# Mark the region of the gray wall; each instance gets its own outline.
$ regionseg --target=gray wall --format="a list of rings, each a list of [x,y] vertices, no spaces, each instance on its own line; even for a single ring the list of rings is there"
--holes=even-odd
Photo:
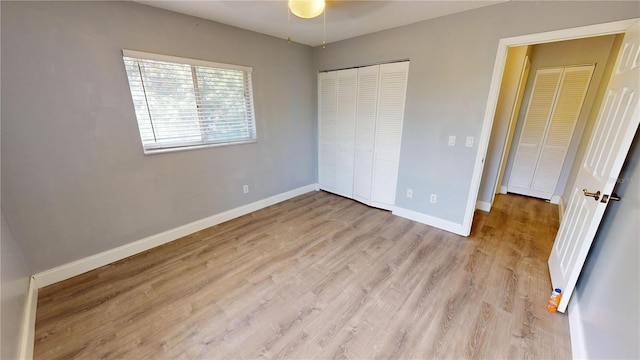
[[[591,110],[598,93],[614,42],[615,35],[611,35],[543,44],[533,46],[531,61],[531,70],[525,91],[522,105],[514,135],[512,148],[510,152],[502,185],[507,186],[526,114],[537,69],[576,65],[596,64],[580,115],[577,121],[574,132],[554,194],[563,195],[584,130],[590,116]]]
[[[640,228],[640,140],[637,132],[635,139],[618,181],[616,191],[623,199],[619,202],[610,202],[589,254],[574,294],[581,317],[587,353],[589,358],[619,359],[640,359],[640,264],[639,260],[640,246],[638,239]]]
[[[522,94],[526,82],[520,87],[519,87],[526,56],[530,56],[532,46],[520,46],[518,47],[510,47],[505,62],[504,71],[497,102],[496,109],[481,182],[479,195],[477,200],[492,203],[495,190],[495,185],[499,178],[500,170],[506,168],[506,153],[504,165],[502,159],[506,144],[509,148],[514,134],[510,134],[515,128],[517,121],[511,122],[511,118],[518,99],[518,93]]]
[[[26,259],[33,271],[38,272],[107,250],[261,199],[314,183],[314,123],[315,83],[311,48],[228,26],[131,2],[1,2],[2,62],[2,143],[2,209],[16,239],[24,244]],[[143,153],[121,54],[122,48],[252,66],[258,143],[148,156]],[[250,185],[250,194],[243,195],[242,184]]]
[[[225,210],[314,182],[316,176],[315,123],[315,71],[408,58],[411,64],[397,201],[399,206],[461,224],[477,147],[464,148],[462,138],[479,135],[499,38],[636,17],[640,15],[638,2],[510,2],[352,39],[314,50],[262,35],[129,2],[117,3],[14,3],[3,1],[1,5],[2,138],[1,142],[3,223],[2,228],[2,355],[5,359],[5,344],[15,342],[18,333],[5,331],[5,324],[15,331],[21,312],[28,275],[152,235]],[[143,155],[120,52],[124,48],[252,66],[259,143],[151,156]],[[630,240],[638,231],[638,149],[636,145],[626,187],[618,189],[626,198],[607,214],[577,291],[589,340],[593,341],[594,355],[606,332],[620,334],[620,322],[635,341],[615,342],[618,350],[637,355],[637,335],[624,315],[637,310],[638,279],[637,258],[637,244]],[[448,135],[458,136],[456,148],[446,147]],[[407,186],[415,189],[412,201],[403,196]],[[429,193],[439,194],[439,204],[428,203]],[[242,195],[241,184],[250,184],[251,193]]]
[[[314,48],[315,70],[325,70],[406,58],[411,59],[396,202],[397,206],[461,224],[463,221],[480,132],[483,120],[498,42],[501,38],[632,18],[640,15],[640,5],[636,2],[550,2],[525,2],[515,1],[469,11],[330,44],[325,48]],[[467,136],[477,138],[473,148],[465,148],[463,139]],[[459,140],[455,147],[447,147],[448,135],[456,135]],[[438,194],[438,204],[430,204],[429,197],[431,193]],[[405,198],[406,188],[413,188],[413,199]]]
[[[14,238],[5,220],[4,214],[2,214],[1,230],[0,237],[0,257],[1,299],[0,316],[1,320],[0,359],[16,359],[18,354],[19,336],[21,328],[22,315],[24,311],[27,289],[28,291],[29,278],[32,273],[30,268],[26,265],[21,248]]]

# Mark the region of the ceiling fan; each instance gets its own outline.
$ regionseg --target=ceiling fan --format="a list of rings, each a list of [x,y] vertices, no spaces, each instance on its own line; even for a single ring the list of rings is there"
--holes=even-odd
[[[288,7],[289,11],[299,18],[306,19],[311,19],[323,14],[324,17],[323,22],[323,36],[322,47],[326,49],[326,19],[325,4],[325,0],[288,0]],[[287,41],[291,44],[291,37],[289,34]],[[291,18],[288,18],[289,23]]]
[[[305,19],[309,19],[314,18],[318,16],[324,12],[325,4],[325,0],[288,0],[288,6],[290,11],[295,15],[301,18]]]

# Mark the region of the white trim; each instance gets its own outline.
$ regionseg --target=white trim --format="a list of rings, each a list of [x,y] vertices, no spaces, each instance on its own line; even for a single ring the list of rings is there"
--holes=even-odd
[[[565,209],[565,208],[562,196],[561,198],[560,196],[557,204],[558,204],[559,223],[561,223],[564,215]]]
[[[315,183],[302,187],[242,206],[172,229],[113,249],[44,271],[34,275],[37,285],[41,288],[52,284],[92,270],[172,241],[201,230],[278,203],[303,194],[315,190]]]
[[[476,156],[462,228],[462,233],[465,237],[470,234],[475,207],[478,195],[491,131],[507,54],[507,48],[511,46],[520,46],[575,39],[587,37],[622,33],[639,19],[635,19],[624,20],[606,23],[552,31],[505,38],[499,40],[492,78],[490,85],[481,132],[479,138]]]
[[[500,191],[499,189],[500,194],[506,194],[508,193],[508,189],[507,186],[500,186]]]
[[[504,40],[507,46],[520,46],[577,39],[588,37],[609,35],[623,33],[636,22],[639,18],[630,18],[632,19],[621,20],[612,22],[589,25],[538,33],[531,34],[501,39]]]
[[[560,200],[561,202],[561,197],[558,195],[554,195],[556,194],[552,195],[550,200],[549,200],[551,204],[559,204]]]
[[[455,223],[450,221],[435,217],[429,215],[406,209],[398,207],[394,207],[391,214],[398,216],[422,223],[431,226],[463,236],[468,236],[463,233],[463,228],[462,224]]]
[[[25,304],[19,338],[18,359],[33,359],[35,335],[36,312],[38,295],[38,287],[35,279],[32,275],[30,278]]]
[[[572,354],[572,359],[588,359],[586,348],[586,345],[583,326],[582,327],[583,322],[579,308],[579,303],[574,298],[569,304],[568,315],[569,323]]]
[[[122,53],[124,57],[159,61],[186,64],[197,66],[209,67],[243,71],[250,73],[252,72],[252,67],[247,66],[215,62],[204,60],[180,57],[132,50],[124,49],[123,48]]]
[[[476,204],[476,209],[486,212],[490,212],[492,205],[492,203],[491,202],[481,201],[477,201]]]
[[[320,185],[319,183],[315,183],[314,186],[314,190],[316,191],[320,191]]]
[[[186,144],[182,144],[178,146],[173,147],[160,145],[155,145],[147,147],[143,147],[144,155],[154,155],[175,152],[195,150],[214,147],[218,147],[227,146],[248,144],[257,143],[256,137],[251,139],[233,141],[210,143],[197,143],[193,145]]]
[[[489,142],[490,134],[497,105],[498,96],[507,56],[507,47],[503,42],[502,38],[499,43],[495,61],[493,74],[488,96],[483,123],[478,143],[478,149],[474,165],[464,218],[462,227],[464,236],[470,235],[475,206],[478,196],[487,151]]]
[[[391,204],[381,202],[373,201],[372,200],[366,205],[384,210],[393,211],[395,206]]]

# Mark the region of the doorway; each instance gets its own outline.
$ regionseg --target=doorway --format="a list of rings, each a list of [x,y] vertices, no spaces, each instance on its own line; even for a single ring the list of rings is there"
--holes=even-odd
[[[622,40],[622,35],[609,35],[534,45],[526,47],[531,60],[530,73],[522,95],[522,107],[510,120],[509,127],[515,128],[506,141],[496,137],[496,127],[507,127],[507,122],[499,117],[504,110],[497,113],[487,159],[483,186],[490,186],[494,191],[490,198],[492,203],[495,194],[510,192],[545,199],[557,204],[565,197],[565,187],[575,175],[572,171],[574,160],[583,150],[580,146],[583,141],[584,134],[588,135],[595,120],[602,96],[602,89],[607,83]],[[505,169],[501,177],[490,173],[491,162],[501,161],[500,168]],[[491,153],[492,149],[498,148],[503,144],[502,159]],[[498,106],[510,106],[499,101]],[[492,177],[496,178],[495,185],[491,184]],[[507,66],[511,59],[507,56]]]
[[[479,140],[479,150],[476,157],[466,209],[462,227],[463,233],[470,234],[479,193],[491,131],[496,110],[500,88],[509,47],[532,45],[561,41],[624,33],[638,19],[631,19],[614,22],[540,33],[500,39],[499,43],[485,112],[483,124]]]

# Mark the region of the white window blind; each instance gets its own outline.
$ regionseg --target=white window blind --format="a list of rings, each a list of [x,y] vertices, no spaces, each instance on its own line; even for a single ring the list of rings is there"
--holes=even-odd
[[[251,142],[256,142],[256,136],[251,77],[252,68],[127,50],[123,50],[123,57],[143,146],[145,154]]]

